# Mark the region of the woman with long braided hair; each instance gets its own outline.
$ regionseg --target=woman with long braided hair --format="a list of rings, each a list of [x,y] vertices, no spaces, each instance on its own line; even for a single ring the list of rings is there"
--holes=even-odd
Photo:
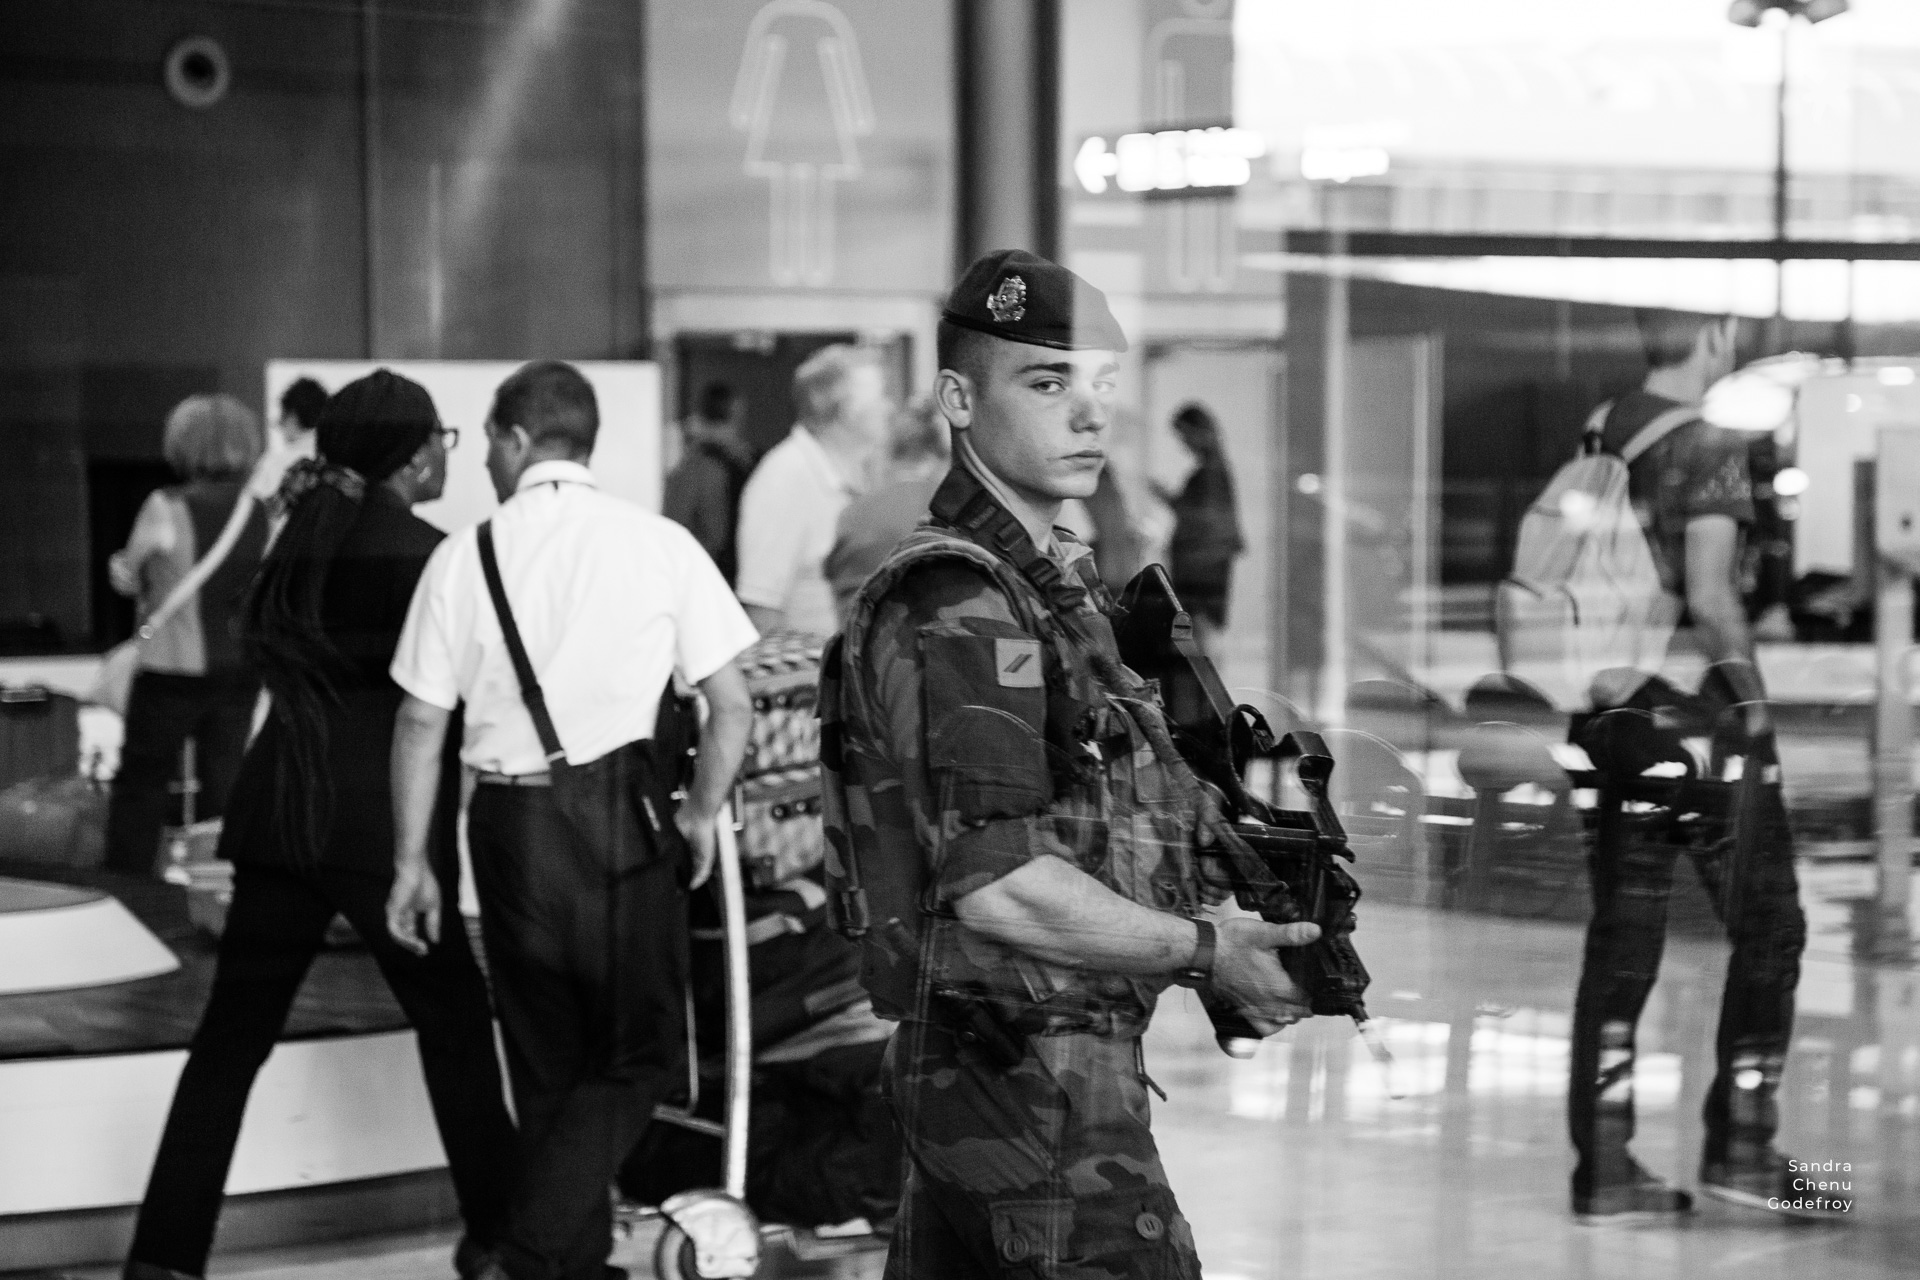
[[[317,427],[318,457],[294,464],[281,486],[287,520],[254,581],[243,615],[245,647],[272,699],[269,719],[247,752],[226,818],[219,853],[235,865],[234,889],[210,997],[176,1092],[124,1271],[129,1280],[174,1280],[203,1274],[240,1125],[254,1077],[279,1037],[295,995],[335,913],[345,916],[368,946],[417,1032],[423,1070],[467,1230],[453,1261],[460,1276],[477,1275],[487,1267],[511,1177],[512,1128],[503,1103],[486,990],[457,911],[455,825],[460,774],[452,751],[443,770],[433,859],[446,907],[438,946],[417,957],[393,942],[383,922],[394,856],[387,754],[401,694],[387,672],[415,585],[441,534],[408,509],[441,494],[451,437],[424,388],[383,368],[346,386],[329,403]]]

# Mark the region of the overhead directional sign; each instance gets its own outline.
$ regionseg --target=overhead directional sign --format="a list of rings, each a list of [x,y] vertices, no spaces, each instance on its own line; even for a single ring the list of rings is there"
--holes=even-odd
[[[1076,154],[1073,170],[1084,191],[1098,196],[1113,188],[1132,194],[1205,194],[1226,192],[1246,184],[1252,177],[1252,161],[1267,154],[1266,138],[1252,130],[1227,126],[1126,133],[1111,142],[1097,135],[1086,138]]]

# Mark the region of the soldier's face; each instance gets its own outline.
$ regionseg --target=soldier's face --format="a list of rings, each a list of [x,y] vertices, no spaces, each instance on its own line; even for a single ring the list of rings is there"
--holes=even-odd
[[[949,409],[949,420],[966,429],[974,452],[995,476],[1033,500],[1054,502],[1093,495],[1105,464],[1118,367],[1113,351],[1067,351],[997,340],[986,344],[968,381],[964,422]]]

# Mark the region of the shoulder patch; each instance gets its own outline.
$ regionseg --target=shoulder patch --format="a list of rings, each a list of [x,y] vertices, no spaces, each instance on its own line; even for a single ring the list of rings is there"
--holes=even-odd
[[[1034,639],[1008,639],[996,638],[994,642],[997,682],[1003,688],[1039,688],[1043,682],[1040,643]]]

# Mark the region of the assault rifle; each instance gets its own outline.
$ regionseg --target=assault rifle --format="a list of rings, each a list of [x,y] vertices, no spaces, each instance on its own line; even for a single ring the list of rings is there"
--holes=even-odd
[[[1313,1014],[1352,1017],[1377,1058],[1385,1056],[1362,999],[1371,979],[1351,940],[1360,888],[1341,863],[1354,859],[1327,787],[1335,763],[1319,733],[1296,729],[1276,744],[1270,727],[1257,709],[1232,703],[1210,659],[1201,650],[1162,566],[1149,564],[1124,589],[1113,627],[1122,661],[1139,676],[1158,682],[1172,711],[1168,723],[1173,746],[1197,776],[1217,788],[1226,801],[1228,835],[1197,851],[1220,862],[1239,905],[1274,923],[1314,922],[1322,936],[1309,945],[1279,949],[1281,964],[1307,996]],[[1280,810],[1248,792],[1243,782],[1246,764],[1255,754],[1279,760],[1296,759],[1299,780],[1312,805],[1307,811]],[[1249,1056],[1261,1035],[1240,1011],[1209,995],[1204,1000],[1222,1049],[1234,1056]]]

